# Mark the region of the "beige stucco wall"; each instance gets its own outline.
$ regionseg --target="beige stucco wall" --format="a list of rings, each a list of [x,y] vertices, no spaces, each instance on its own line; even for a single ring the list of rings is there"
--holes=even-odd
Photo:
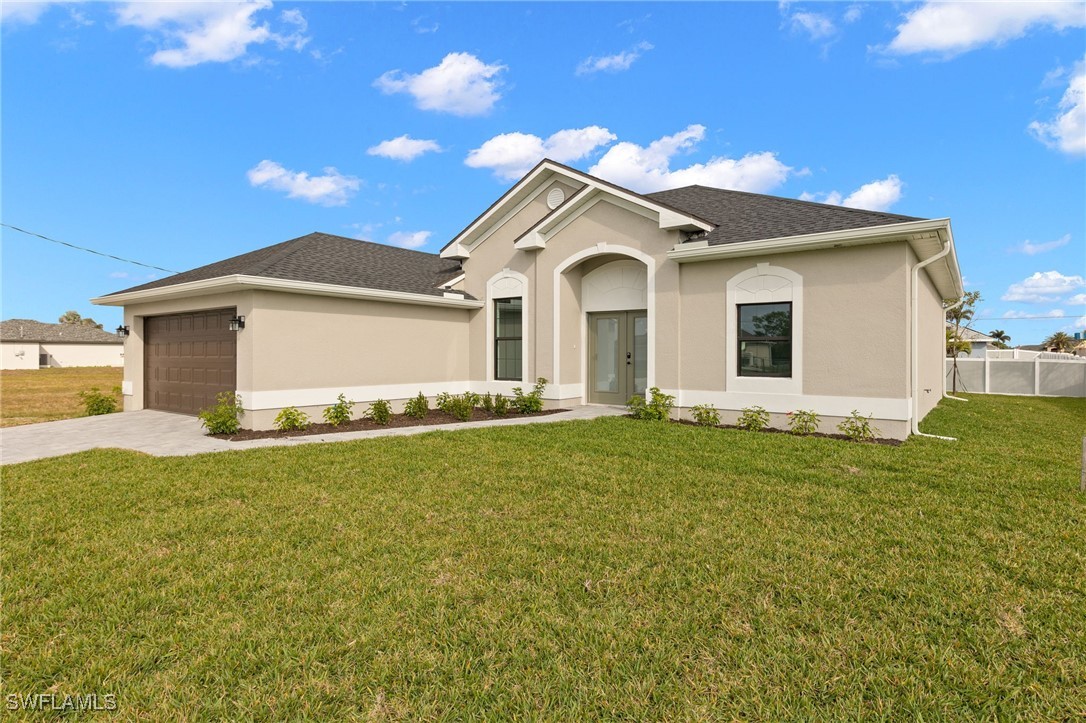
[[[0,346],[0,369],[39,369],[39,344],[22,342],[2,342]]]
[[[124,349],[123,344],[88,344],[66,343],[41,343],[41,353],[49,354],[49,367],[124,366]]]
[[[258,356],[249,387],[252,391],[265,391],[468,381],[468,310],[462,309],[261,291],[255,293],[252,323],[248,323],[244,333],[251,334]]]
[[[925,269],[919,272],[918,322],[918,419],[923,419],[941,400],[944,387],[944,361],[946,356],[945,315],[942,306],[942,299]],[[910,266],[915,263],[915,257],[910,250]]]

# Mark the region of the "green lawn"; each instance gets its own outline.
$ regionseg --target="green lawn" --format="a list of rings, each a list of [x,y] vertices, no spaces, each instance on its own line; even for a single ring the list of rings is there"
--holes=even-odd
[[[115,694],[120,719],[313,719],[946,719],[1071,719],[1086,715],[1086,495],[1077,492],[1086,400],[972,396],[969,404],[946,401],[923,423],[927,432],[960,436],[958,444],[917,438],[897,447],[643,422],[617,418],[165,459],[98,450],[2,470],[3,693]]]

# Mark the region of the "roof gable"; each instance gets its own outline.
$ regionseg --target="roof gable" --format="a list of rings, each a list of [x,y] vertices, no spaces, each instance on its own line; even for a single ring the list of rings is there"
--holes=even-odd
[[[498,228],[543,192],[557,179],[578,189],[518,237],[517,248],[525,249],[544,248],[547,233],[557,227],[570,214],[576,213],[603,194],[629,206],[633,206],[653,215],[663,229],[683,229],[693,231],[707,231],[714,226],[711,222],[659,200],[655,200],[551,160],[546,158],[538,164],[462,231],[440,251],[442,258],[468,259],[473,248],[484,241]]]

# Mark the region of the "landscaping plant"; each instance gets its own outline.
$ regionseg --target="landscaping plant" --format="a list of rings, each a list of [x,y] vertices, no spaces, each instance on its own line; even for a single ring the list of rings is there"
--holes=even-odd
[[[475,405],[472,398],[473,396],[477,402],[478,395],[467,394],[461,395],[453,395],[442,392],[437,399],[437,407],[443,412],[455,417],[461,421],[466,421],[470,420]]]
[[[691,413],[696,423],[702,426],[717,426],[720,424],[719,413],[713,405],[707,404],[696,405],[691,408]]]
[[[417,419],[423,419],[429,411],[429,405],[427,397],[420,391],[418,395],[405,403],[404,414]]]
[[[307,414],[292,406],[283,409],[276,417],[274,421],[274,425],[277,430],[284,431],[290,431],[303,430],[309,427],[310,420]]]
[[[323,417],[325,422],[333,426],[338,426],[351,421],[351,411],[354,405],[354,401],[348,401],[342,393],[337,398],[337,402],[323,410]]]
[[[648,400],[640,396],[632,396],[625,405],[632,416],[637,419],[656,421],[668,421],[674,404],[675,396],[664,394],[658,387],[653,387],[648,390],[649,394]]]
[[[204,409],[199,412],[198,416],[209,435],[220,434],[236,434],[240,428],[240,416],[243,412],[241,396],[231,392],[222,392],[217,395],[217,403],[213,406]]]
[[[850,416],[845,418],[842,422],[837,425],[838,430],[849,439],[853,441],[871,441],[880,431],[871,425],[871,417],[865,417],[859,414],[858,410],[853,410]]]
[[[543,393],[548,382],[546,378],[541,377],[537,379],[532,392],[525,394],[520,386],[514,387],[514,397],[511,403],[512,407],[521,414],[528,414],[537,413],[543,410]]]
[[[98,387],[93,387],[88,391],[81,391],[78,395],[82,401],[87,416],[93,416],[113,413],[117,411],[117,406],[116,395],[121,391],[119,387],[115,387],[112,394],[107,394],[100,391]]]
[[[376,423],[382,425],[388,425],[392,415],[390,402],[383,399],[377,399],[370,406],[366,414]]]
[[[742,429],[750,431],[761,431],[768,427],[769,421],[769,414],[763,407],[755,405],[750,407],[744,408],[737,422],[737,426]]]
[[[509,410],[509,400],[501,394],[499,393],[494,395],[493,408],[494,413],[500,416],[505,416]]]
[[[797,410],[788,412],[790,430],[794,434],[805,435],[817,432],[819,421],[819,416],[814,410]]]
[[[492,395],[488,391],[482,398],[481,402],[481,406],[484,411],[489,412],[494,412],[494,403]]]

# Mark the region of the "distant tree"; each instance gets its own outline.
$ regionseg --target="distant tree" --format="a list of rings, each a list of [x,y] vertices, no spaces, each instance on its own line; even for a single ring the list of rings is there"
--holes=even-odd
[[[99,329],[103,329],[103,324],[97,322],[91,318],[84,318],[76,311],[72,310],[68,310],[58,318],[59,323],[94,327]]]
[[[995,340],[995,346],[1000,349],[1005,349],[1009,348],[1009,342],[1011,338],[1005,331],[996,329],[989,332],[988,335]]]
[[[1052,351],[1063,352],[1072,352],[1078,342],[1072,337],[1063,331],[1054,333],[1043,341],[1044,348]]]
[[[944,304],[946,320],[954,325],[947,330],[947,356],[953,359],[952,380],[952,389],[956,394],[959,375],[957,363],[958,354],[971,352],[971,344],[962,338],[961,331],[963,325],[974,317],[976,304],[982,299],[980,291],[971,291],[965,293],[962,297],[955,299],[945,299]]]

